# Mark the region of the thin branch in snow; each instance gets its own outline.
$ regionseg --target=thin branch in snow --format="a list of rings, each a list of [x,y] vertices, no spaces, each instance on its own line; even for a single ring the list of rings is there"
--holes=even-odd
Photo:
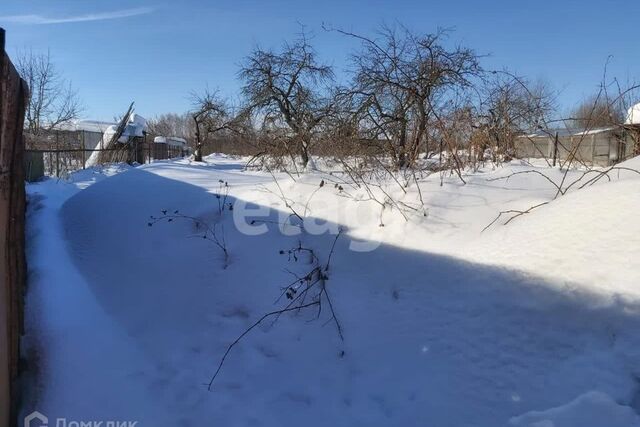
[[[216,370],[208,384],[208,390],[211,391],[213,384],[221,369],[226,359],[233,347],[237,345],[243,337],[247,335],[251,330],[260,325],[263,321],[272,316],[281,314],[292,311],[317,305],[320,304],[316,301],[305,304],[306,305],[301,306],[291,307],[278,310],[267,313],[264,315],[247,329],[230,344],[227,348],[223,356],[220,361]]]
[[[485,227],[483,229],[481,232],[484,232],[500,219],[502,215],[515,214],[507,220],[504,225],[506,225],[518,217],[529,213],[535,209],[542,206],[551,203],[548,201],[533,206],[525,210],[509,210],[501,211],[495,219]]]

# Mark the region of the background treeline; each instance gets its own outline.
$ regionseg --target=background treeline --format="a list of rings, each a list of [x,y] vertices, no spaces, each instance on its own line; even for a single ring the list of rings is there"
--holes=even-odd
[[[431,34],[417,33],[399,25],[379,27],[371,37],[336,29],[328,29],[356,42],[358,46],[350,55],[347,76],[338,83],[334,68],[319,58],[309,38],[303,33],[276,49],[254,48],[243,60],[237,73],[242,86],[236,102],[223,98],[215,89],[191,93],[192,109],[182,114],[168,113],[154,118],[150,124],[152,134],[184,137],[196,150],[196,161],[210,152],[254,155],[258,161],[307,167],[313,155],[329,156],[363,165],[381,164],[390,169],[416,168],[425,159],[437,159],[438,167],[459,170],[464,166],[486,160],[501,161],[514,156],[514,137],[535,131],[553,133],[554,129],[565,127],[586,129],[623,123],[627,107],[640,99],[634,99],[635,85],[623,85],[605,75],[598,91],[564,116],[558,113],[557,95],[548,82],[530,80],[504,69],[491,71],[483,66],[482,55],[473,49],[456,43],[451,32],[442,30]],[[32,89],[26,117],[29,133],[36,134],[42,129],[57,127],[77,118],[83,112],[77,93],[52,64],[49,56],[26,52],[18,57],[17,67]]]
[[[602,82],[600,91],[579,105],[566,117],[559,118],[555,92],[547,82],[529,80],[505,70],[488,70],[483,67],[481,55],[471,48],[453,43],[450,31],[439,31],[433,34],[419,34],[402,27],[382,26],[370,37],[339,30],[332,30],[359,42],[359,47],[351,55],[347,84],[337,84],[333,68],[319,58],[310,41],[304,34],[274,50],[257,47],[242,61],[238,75],[242,85],[240,103],[232,104],[212,90],[193,94],[193,111],[182,115],[166,114],[153,121],[154,133],[183,136],[201,150],[260,155],[306,167],[313,154],[385,163],[390,168],[416,168],[420,159],[437,156],[440,167],[458,169],[467,164],[488,159],[499,161],[513,156],[515,136],[534,131],[549,131],[561,127],[587,128],[622,123],[630,101],[630,93],[621,89],[616,81]]]

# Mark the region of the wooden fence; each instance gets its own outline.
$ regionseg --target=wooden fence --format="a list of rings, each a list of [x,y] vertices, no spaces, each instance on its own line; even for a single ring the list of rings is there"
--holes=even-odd
[[[18,400],[16,385],[20,353],[19,344],[23,329],[23,295],[26,276],[25,249],[25,196],[23,163],[24,147],[22,135],[27,89],[26,84],[19,76],[5,51],[5,32],[0,27],[0,427],[6,427],[17,424],[16,416]]]

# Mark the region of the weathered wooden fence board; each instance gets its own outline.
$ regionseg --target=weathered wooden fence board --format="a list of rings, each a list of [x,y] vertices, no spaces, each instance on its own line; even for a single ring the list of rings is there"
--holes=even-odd
[[[20,337],[23,332],[23,295],[26,276],[25,247],[25,198],[23,157],[24,147],[22,136],[27,89],[25,84],[20,78],[4,49],[5,31],[0,28],[0,427],[7,427],[16,423],[17,395],[15,383],[18,374]]]

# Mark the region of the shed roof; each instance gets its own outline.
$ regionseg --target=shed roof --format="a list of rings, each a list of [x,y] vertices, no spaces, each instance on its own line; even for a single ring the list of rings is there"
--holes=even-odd
[[[580,129],[574,128],[570,129],[566,128],[553,129],[544,131],[542,130],[528,134],[519,136],[521,138],[546,138],[553,137],[557,133],[559,137],[582,136],[592,135],[607,132],[609,132],[618,128],[618,126],[610,126],[608,127],[603,127],[588,129]]]
[[[74,131],[80,131],[100,133],[104,133],[109,126],[116,125],[116,123],[112,122],[101,121],[95,120],[74,120],[74,121],[66,123],[61,124],[58,128],[59,130]]]

